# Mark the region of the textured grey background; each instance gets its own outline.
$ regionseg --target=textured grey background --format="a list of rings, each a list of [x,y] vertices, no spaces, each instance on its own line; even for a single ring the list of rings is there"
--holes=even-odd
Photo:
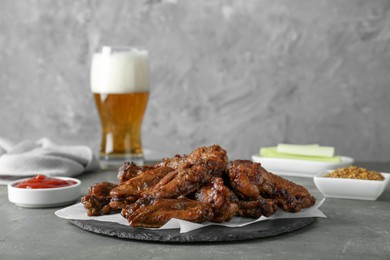
[[[338,153],[348,155],[364,161],[390,161],[390,33],[390,1],[324,1],[295,1],[289,0],[267,1],[250,0],[242,1],[178,1],[24,1],[0,0],[0,136],[15,140],[34,139],[46,136],[61,144],[87,144],[97,151],[100,140],[100,124],[89,88],[89,74],[91,54],[101,45],[139,45],[151,50],[151,95],[143,125],[143,143],[155,158],[189,151],[199,145],[218,143],[228,149],[231,158],[247,158],[261,147],[281,142],[294,143],[317,143],[335,146]]]

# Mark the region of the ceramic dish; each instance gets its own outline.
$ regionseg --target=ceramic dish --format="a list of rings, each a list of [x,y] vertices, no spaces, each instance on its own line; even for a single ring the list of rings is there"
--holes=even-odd
[[[325,172],[319,176],[314,177],[314,182],[319,191],[324,194],[325,197],[332,198],[354,199],[365,200],[375,200],[382,194],[389,182],[390,178],[390,173],[380,173],[386,178],[383,181],[365,180],[356,179],[338,178],[325,177],[323,176],[329,172]]]
[[[54,177],[56,178],[66,180],[71,180],[77,182],[74,185],[56,188],[47,188],[33,189],[19,188],[15,187],[16,184],[27,179],[18,180],[8,184],[8,199],[12,202],[19,206],[23,207],[32,208],[39,208],[54,207],[68,205],[74,202],[80,198],[81,190],[81,181],[77,179],[65,177]]]
[[[256,162],[260,162],[264,168],[273,173],[280,175],[287,176],[310,177],[317,176],[325,171],[349,166],[354,162],[353,158],[348,157],[344,156],[340,156],[341,158],[341,162],[336,163],[322,162],[302,160],[286,159],[277,158],[261,157],[257,155],[252,155],[252,161]]]

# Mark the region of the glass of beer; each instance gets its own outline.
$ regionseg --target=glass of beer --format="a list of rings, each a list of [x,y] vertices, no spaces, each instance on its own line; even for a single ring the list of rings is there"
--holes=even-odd
[[[105,46],[98,52],[93,55],[91,67],[91,87],[98,111],[102,127],[102,133],[100,155],[101,164],[103,168],[108,168],[112,166],[117,166],[125,161],[131,161],[139,165],[143,165],[144,161],[141,140],[141,130],[144,113],[147,105],[149,93],[149,74],[148,51],[142,48],[136,47],[117,47]]]

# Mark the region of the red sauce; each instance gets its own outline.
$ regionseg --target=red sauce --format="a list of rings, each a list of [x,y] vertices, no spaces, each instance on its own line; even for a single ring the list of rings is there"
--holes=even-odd
[[[51,188],[55,188],[69,186],[76,184],[78,182],[71,180],[64,180],[56,178],[51,178],[44,175],[38,175],[22,182],[16,183],[15,187],[19,188],[34,189]]]

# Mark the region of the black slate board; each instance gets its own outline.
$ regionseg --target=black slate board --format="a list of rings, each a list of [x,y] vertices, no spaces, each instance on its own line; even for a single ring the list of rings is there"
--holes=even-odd
[[[284,233],[291,232],[309,225],[314,222],[316,218],[297,218],[293,219],[284,219],[270,220],[259,222],[239,228],[231,228],[219,226],[209,226],[205,228],[199,229],[186,233],[180,234],[178,229],[160,230],[152,230],[132,227],[110,222],[106,222],[91,220],[70,220],[71,223],[85,230],[99,234],[133,240],[154,241],[171,243],[192,242],[217,242],[236,241],[268,237],[278,235]]]

